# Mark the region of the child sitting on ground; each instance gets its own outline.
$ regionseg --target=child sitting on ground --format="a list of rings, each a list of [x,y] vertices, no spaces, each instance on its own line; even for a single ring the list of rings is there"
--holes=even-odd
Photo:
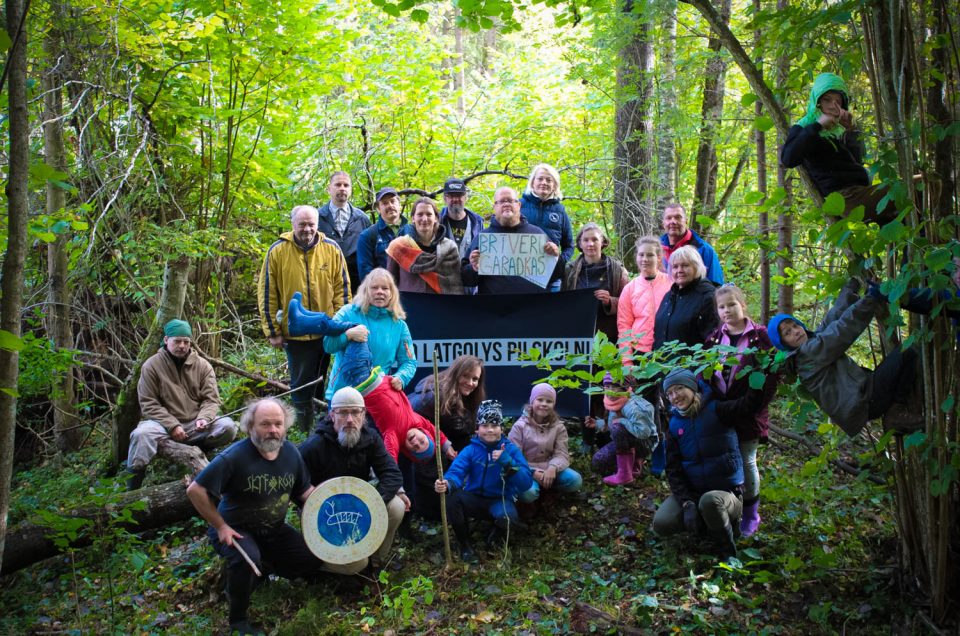
[[[512,425],[507,438],[520,448],[532,471],[533,483],[529,489],[518,496],[521,503],[532,503],[538,499],[542,489],[554,489],[559,492],[577,492],[582,486],[582,476],[571,467],[568,449],[568,432],[555,410],[556,392],[550,384],[540,383],[533,387],[528,404],[524,408],[524,414]]]
[[[495,527],[488,539],[490,545],[503,540],[510,528],[517,528],[520,524],[514,501],[519,494],[529,490],[533,482],[530,469],[521,451],[502,432],[502,406],[497,400],[486,400],[480,404],[477,420],[477,434],[457,457],[443,478],[435,482],[435,492],[450,493],[448,504],[448,520],[458,541],[461,557],[464,562],[477,562],[471,545],[468,517],[493,518]]]
[[[858,297],[860,283],[852,278],[844,287],[816,333],[808,331],[803,322],[789,314],[777,314],[768,322],[768,334],[775,347],[789,353],[785,366],[786,373],[797,375],[805,388],[824,412],[850,436],[856,436],[868,421],[883,417],[883,427],[903,434],[919,430],[923,424],[922,409],[919,403],[917,381],[919,356],[914,348],[896,349],[890,352],[874,371],[866,370],[845,354],[870,323],[878,306],[886,301],[877,284],[872,284],[866,296]]]
[[[773,347],[765,327],[754,323],[749,317],[745,294],[741,289],[730,283],[717,289],[714,297],[721,325],[706,338],[705,347],[726,346],[736,348],[738,353],[724,360],[724,367],[713,374],[710,384],[719,399],[727,400],[743,397],[750,388],[749,375],[745,370],[758,368],[758,361],[753,354],[743,355],[744,350],[770,351]],[[767,372],[763,386],[763,400],[756,411],[737,421],[735,426],[744,470],[744,491],[743,512],[740,529],[744,537],[752,536],[757,530],[761,520],[758,512],[760,489],[760,476],[757,461],[757,446],[768,441],[768,405],[775,395],[779,378],[776,373]]]
[[[658,442],[655,410],[653,405],[641,396],[632,392],[629,377],[625,385],[615,384],[610,373],[606,373],[603,382],[604,393],[603,402],[607,412],[606,420],[612,440],[597,451],[592,460],[592,467],[595,472],[605,476],[602,480],[608,485],[622,485],[631,483],[642,475],[644,460],[649,457],[653,448]]]

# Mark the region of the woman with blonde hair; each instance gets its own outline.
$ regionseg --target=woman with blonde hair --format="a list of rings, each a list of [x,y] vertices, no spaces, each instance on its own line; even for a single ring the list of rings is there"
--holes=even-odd
[[[635,255],[639,274],[625,286],[620,295],[617,317],[619,340],[622,347],[629,347],[627,354],[631,360],[633,355],[650,352],[653,347],[655,318],[662,299],[668,292],[672,284],[671,277],[660,269],[663,251],[659,239],[654,236],[643,236],[636,242]]]
[[[526,189],[521,197],[520,213],[531,224],[543,229],[549,240],[559,246],[563,261],[568,262],[572,260],[574,252],[574,241],[571,222],[562,201],[559,172],[550,164],[542,163],[535,166],[531,172]]]
[[[335,314],[334,319],[357,324],[341,335],[324,337],[324,350],[334,356],[330,380],[327,384],[326,397],[328,402],[337,390],[348,384],[341,371],[348,341],[367,342],[374,366],[379,366],[384,374],[391,376],[391,383],[396,390],[402,390],[412,378],[416,370],[416,361],[410,331],[405,321],[406,315],[400,303],[399,291],[390,273],[385,268],[376,268],[369,273],[359,287],[353,303],[344,306]]]

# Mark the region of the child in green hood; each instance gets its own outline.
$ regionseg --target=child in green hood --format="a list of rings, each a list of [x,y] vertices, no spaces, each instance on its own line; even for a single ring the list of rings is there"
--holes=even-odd
[[[781,163],[788,167],[803,166],[824,198],[832,192],[839,192],[845,200],[844,216],[860,205],[864,206],[864,220],[884,224],[896,218],[897,212],[892,200],[887,200],[881,208],[880,203],[888,193],[885,185],[873,185],[863,164],[864,146],[849,109],[849,94],[845,83],[838,75],[824,72],[815,79],[805,115],[789,130],[787,139],[781,151]]]

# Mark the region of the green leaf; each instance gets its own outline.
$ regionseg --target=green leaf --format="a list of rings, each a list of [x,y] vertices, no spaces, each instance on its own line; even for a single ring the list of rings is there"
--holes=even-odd
[[[751,205],[757,204],[763,201],[764,197],[766,196],[763,192],[757,191],[751,191],[744,196],[744,203]]]
[[[420,9],[416,9],[410,13],[410,17],[413,21],[421,24],[426,23],[429,17],[429,13],[427,11]]]
[[[951,252],[948,248],[940,247],[928,254],[924,259],[924,263],[930,270],[937,271],[944,269],[950,262],[952,258]]]
[[[24,347],[24,343],[21,338],[8,331],[0,329],[0,349],[11,351],[21,351]]]
[[[743,107],[748,107],[754,104],[758,99],[757,95],[750,93],[745,93],[741,98],[740,102]]]
[[[904,449],[906,450],[912,447],[921,445],[925,442],[926,438],[926,433],[922,431],[917,431],[904,438]]]
[[[772,118],[766,115],[762,115],[756,119],[755,123],[755,127],[759,130],[763,132],[769,131],[774,125]]]
[[[949,395],[942,403],[940,409],[941,407],[942,412],[949,414],[953,410],[955,402],[955,398],[953,395]]]
[[[828,195],[822,207],[822,210],[824,214],[832,216],[841,216],[844,210],[845,204],[844,197],[837,192],[833,192]]]
[[[901,221],[897,220],[894,220],[882,226],[879,233],[881,237],[888,242],[896,242],[904,233],[905,229]]]
[[[7,51],[12,45],[12,41],[5,29],[0,28],[0,50]]]
[[[750,373],[748,381],[750,388],[755,390],[759,390],[763,388],[765,381],[765,374],[759,371],[755,371]]]

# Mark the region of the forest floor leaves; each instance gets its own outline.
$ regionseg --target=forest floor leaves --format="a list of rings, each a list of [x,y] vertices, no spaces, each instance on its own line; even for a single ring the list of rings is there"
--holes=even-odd
[[[668,493],[667,483],[648,476],[628,487],[607,488],[590,472],[586,456],[575,454],[575,467],[585,475],[584,491],[573,496],[545,498],[527,531],[512,533],[507,548],[485,549],[483,523],[473,529],[481,563],[466,567],[457,556],[455,540],[453,568],[444,570],[443,537],[437,525],[414,519],[409,533],[396,542],[393,557],[381,572],[350,578],[333,577],[315,585],[276,579],[261,585],[254,593],[250,618],[269,632],[279,635],[385,633],[410,634],[704,633],[727,634],[913,633],[916,610],[901,591],[889,488],[822,468],[795,447],[772,444],[761,449],[763,479],[762,524],[757,536],[739,541],[739,561],[718,563],[705,540],[691,537],[657,539],[649,529],[656,506]],[[226,633],[226,603],[217,591],[221,565],[206,542],[203,522],[196,520],[139,538],[107,527],[95,545],[36,565],[0,580],[0,633],[74,633],[159,634]],[[19,509],[54,505],[53,483],[90,478],[92,464],[42,466],[18,474]]]

